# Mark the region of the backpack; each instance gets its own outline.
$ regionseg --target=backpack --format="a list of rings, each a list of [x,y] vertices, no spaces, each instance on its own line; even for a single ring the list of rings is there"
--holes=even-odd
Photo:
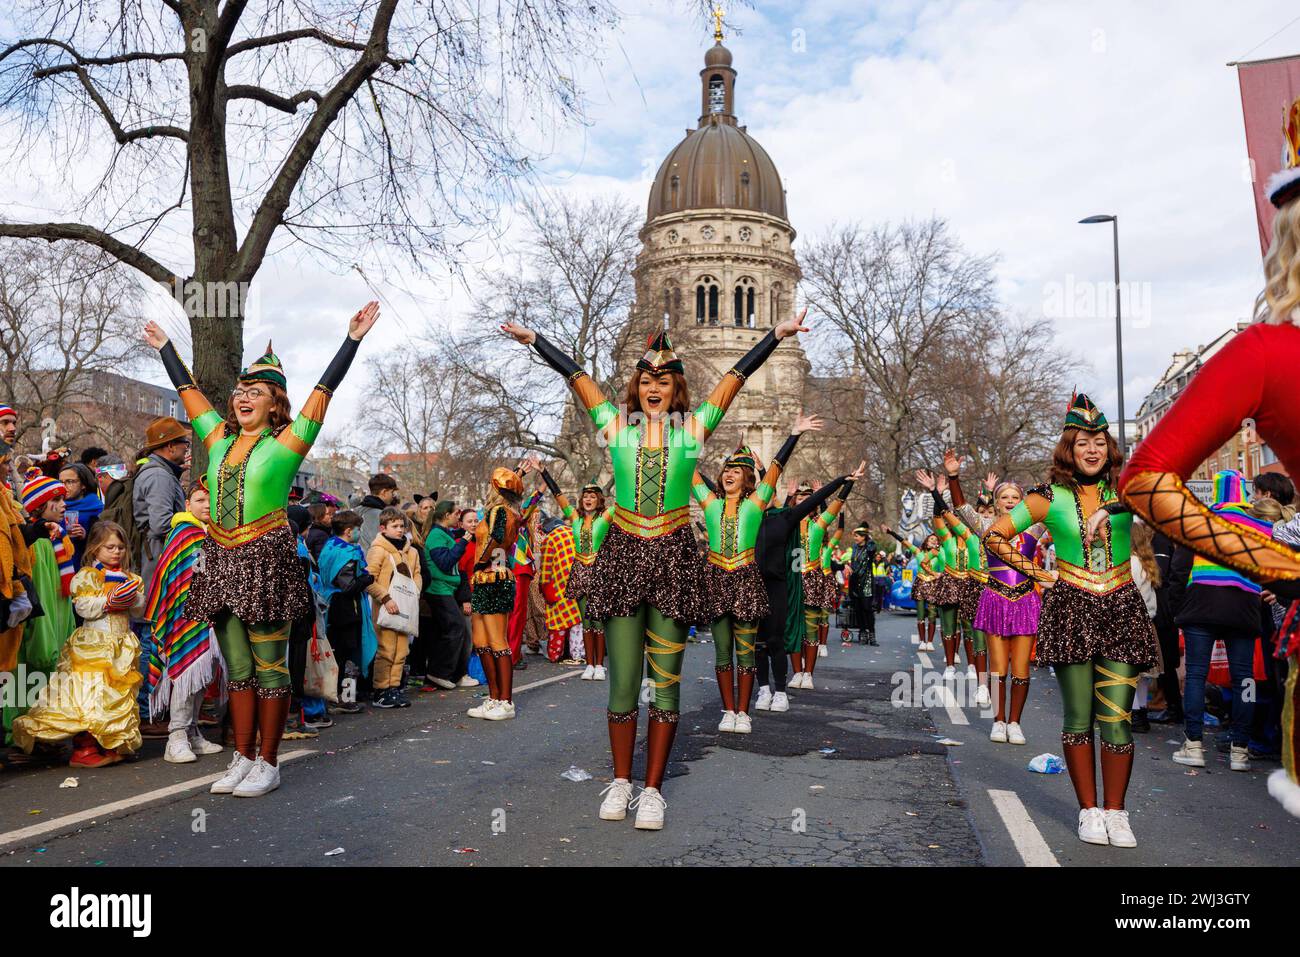
[[[115,522],[125,531],[127,548],[136,568],[141,567],[142,546],[143,542],[140,530],[135,520],[134,507],[134,489],[136,480],[146,469],[165,467],[156,461],[146,463],[126,479],[112,484],[122,486],[114,493],[106,494],[106,498],[112,497],[111,503],[106,505],[100,515],[100,519]]]

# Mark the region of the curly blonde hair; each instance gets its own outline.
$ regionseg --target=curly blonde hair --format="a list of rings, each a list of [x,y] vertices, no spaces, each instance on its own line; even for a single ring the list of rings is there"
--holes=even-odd
[[[1300,198],[1285,204],[1277,213],[1273,222],[1273,235],[1269,250],[1264,262],[1266,282],[1256,302],[1255,314],[1256,320],[1276,324],[1284,322],[1300,323],[1300,258]]]

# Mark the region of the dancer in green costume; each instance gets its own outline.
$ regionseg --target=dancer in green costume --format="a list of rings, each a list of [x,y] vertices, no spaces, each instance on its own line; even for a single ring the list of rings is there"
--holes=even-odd
[[[585,594],[586,582],[612,520],[614,509],[606,506],[603,487],[593,482],[583,487],[579,496],[579,506],[575,508],[563,494],[552,476],[543,468],[542,477],[561,508],[564,518],[571,523],[575,547],[575,558],[566,586],[566,597],[576,590]],[[583,680],[606,680],[605,655],[605,626],[603,621],[591,617],[587,611],[587,601],[585,597],[577,600],[582,616],[583,636],[587,654],[587,666],[582,675]]]

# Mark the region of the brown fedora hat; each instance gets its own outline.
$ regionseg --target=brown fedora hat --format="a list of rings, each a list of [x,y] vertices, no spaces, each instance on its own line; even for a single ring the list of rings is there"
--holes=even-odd
[[[174,418],[169,416],[157,418],[150,422],[145,431],[145,441],[142,451],[147,454],[160,447],[181,439],[190,440],[189,429]]]

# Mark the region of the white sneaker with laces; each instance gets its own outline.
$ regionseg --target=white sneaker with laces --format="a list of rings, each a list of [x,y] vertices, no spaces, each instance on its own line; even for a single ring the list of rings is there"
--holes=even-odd
[[[750,717],[747,713],[741,712],[736,713],[734,732],[740,734],[748,734],[752,732],[752,722]]]
[[[236,797],[260,797],[280,787],[280,773],[278,767],[268,764],[259,756],[250,772],[235,788],[232,793]]]
[[[823,658],[828,657],[828,650],[826,645],[819,645],[818,654],[818,658]]]
[[[164,761],[177,764],[192,763],[198,760],[189,743],[186,733],[182,730],[170,733],[164,754]]]
[[[624,819],[633,795],[633,789],[629,780],[616,778],[601,793],[604,797],[599,810],[599,818],[603,820],[619,821]]]
[[[978,674],[974,664],[969,664],[966,671],[966,678],[969,680],[978,680]]]
[[[989,737],[990,741],[996,743],[1006,743],[1008,739],[1007,734],[1007,726],[1005,722],[999,721],[995,721],[992,726]]]
[[[770,686],[764,685],[759,688],[755,703],[755,710],[761,710],[770,711],[771,707],[773,695]]]
[[[1127,811],[1123,810],[1106,810],[1103,812],[1105,828],[1110,846],[1129,848],[1138,846],[1136,839],[1131,829]]]
[[[636,807],[635,828],[647,830],[659,830],[663,828],[666,802],[657,788],[644,788],[629,807]]]
[[[991,697],[988,686],[980,685],[977,690],[975,699],[977,707],[986,708],[991,705]]]
[[[607,677],[607,672],[605,666],[595,666],[593,676],[593,680],[600,681],[605,681]]]
[[[586,681],[594,680],[595,672],[595,667],[589,663],[582,673],[580,680],[588,680]]]
[[[516,717],[516,711],[515,706],[512,701],[505,701],[499,700],[494,703],[494,706],[485,711],[483,716],[486,720],[493,721],[509,720]]]
[[[946,682],[955,680],[956,676],[955,666],[947,665],[943,673],[942,680]]]
[[[736,732],[736,712],[729,710],[725,710],[722,715],[718,728],[718,732]]]
[[[1016,722],[1010,722],[1007,726],[1007,741],[1013,745],[1026,745],[1026,739],[1020,725]]]
[[[224,750],[223,746],[215,742],[211,742],[204,738],[199,730],[195,728],[190,728],[188,736],[188,741],[191,751],[199,755],[207,755],[219,753]]]
[[[461,677],[456,683],[456,687],[464,688],[477,687],[481,684],[478,680],[472,677],[467,674],[467,675]]]
[[[1107,828],[1106,820],[1101,809],[1094,807],[1080,810],[1078,820],[1078,835],[1080,840],[1086,843],[1101,845],[1108,845],[1110,841]]]
[[[805,673],[803,675],[803,682],[801,686],[802,690],[815,690],[813,682],[813,677],[811,673]]]
[[[1204,746],[1202,741],[1193,741],[1186,738],[1181,748],[1173,754],[1172,758],[1175,763],[1186,766],[1201,768],[1206,766]]]
[[[789,700],[786,692],[777,692],[773,694],[769,710],[773,712],[788,712],[789,708]]]
[[[496,700],[489,697],[484,699],[479,705],[472,707],[466,711],[467,716],[478,718],[484,718],[489,710],[497,706]]]
[[[235,789],[253,769],[255,762],[245,757],[240,752],[235,752],[225,774],[210,787],[210,794],[231,794]]]
[[[1248,747],[1233,745],[1230,748],[1230,770],[1237,771],[1247,772],[1251,770],[1251,765]]]

